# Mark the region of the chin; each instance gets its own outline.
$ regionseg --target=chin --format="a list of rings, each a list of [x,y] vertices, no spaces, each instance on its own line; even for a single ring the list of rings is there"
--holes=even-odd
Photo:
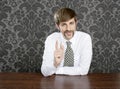
[[[66,41],[67,40],[70,40],[73,36],[73,35],[69,36],[65,36]]]
[[[69,40],[73,37],[68,37],[65,39]]]

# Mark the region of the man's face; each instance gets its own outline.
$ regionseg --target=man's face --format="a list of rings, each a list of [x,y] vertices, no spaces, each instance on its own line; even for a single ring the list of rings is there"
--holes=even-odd
[[[64,37],[66,40],[70,40],[74,35],[74,31],[75,33],[77,22],[76,24],[75,18],[73,18],[65,22],[60,22],[59,26],[58,24],[59,29],[62,33]]]

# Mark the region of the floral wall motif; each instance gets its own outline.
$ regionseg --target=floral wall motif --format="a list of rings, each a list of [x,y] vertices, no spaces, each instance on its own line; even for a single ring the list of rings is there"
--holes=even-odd
[[[0,0],[0,72],[40,72],[41,62],[42,62],[42,58],[44,47],[44,42],[47,36],[52,33],[56,31],[55,25],[53,19],[53,13],[59,8],[64,7],[68,7],[73,9],[77,12],[78,16],[78,25],[77,30],[83,31],[90,34],[92,38],[93,48],[93,57],[91,66],[89,72],[93,73],[94,72],[110,73],[115,72],[120,72],[120,0]]]

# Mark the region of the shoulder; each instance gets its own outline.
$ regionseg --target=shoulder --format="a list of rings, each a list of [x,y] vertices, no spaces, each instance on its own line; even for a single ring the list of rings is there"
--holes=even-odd
[[[60,33],[59,32],[55,32],[51,34],[46,38],[46,42],[48,40],[49,41],[53,41],[59,38],[60,38]]]
[[[58,37],[60,33],[59,32],[55,32],[51,34],[46,38],[53,38],[51,37],[55,38],[53,37]]]
[[[85,38],[91,38],[89,34],[85,32],[80,31],[76,31],[76,37]]]
[[[83,44],[85,47],[87,44],[91,44],[92,42],[91,36],[87,33],[81,31],[77,31],[76,33],[76,37],[75,37],[77,41],[79,44]]]

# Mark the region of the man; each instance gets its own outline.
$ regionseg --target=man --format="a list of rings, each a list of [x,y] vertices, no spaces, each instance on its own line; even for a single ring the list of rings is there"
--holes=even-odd
[[[90,35],[89,35],[86,33],[80,31],[76,31],[77,23],[76,13],[71,9],[69,8],[62,8],[55,13],[54,18],[56,25],[56,26],[60,32],[56,32],[47,37],[46,41],[45,42],[45,47],[43,56],[43,60],[41,68],[41,71],[44,76],[50,76],[54,74],[72,75],[84,75],[88,74],[89,68],[91,63],[92,55],[92,44]]]

